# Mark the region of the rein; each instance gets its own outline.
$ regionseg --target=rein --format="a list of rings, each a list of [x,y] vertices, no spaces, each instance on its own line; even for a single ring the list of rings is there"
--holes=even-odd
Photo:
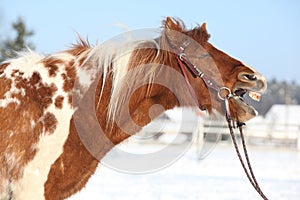
[[[189,81],[185,68],[186,66],[194,78],[201,78],[205,84],[208,88],[213,90],[218,93],[218,98],[222,101],[224,101],[226,119],[232,140],[238,157],[246,175],[249,181],[254,188],[258,193],[264,200],[269,200],[264,194],[261,189],[257,181],[252,168],[249,157],[245,141],[242,127],[246,124],[245,123],[237,121],[235,126],[235,122],[231,115],[230,110],[229,102],[230,98],[234,97],[235,95],[230,89],[224,86],[220,88],[216,83],[216,82],[211,79],[198,68],[194,65],[189,60],[184,52],[185,48],[190,44],[186,42],[177,51],[176,58],[179,64],[182,73],[188,86],[190,92],[197,104],[197,96]],[[243,150],[247,165],[246,165],[244,160],[240,152],[239,146],[238,146],[235,135],[234,131],[234,127],[238,127],[242,142]],[[226,93],[226,95],[223,94]]]

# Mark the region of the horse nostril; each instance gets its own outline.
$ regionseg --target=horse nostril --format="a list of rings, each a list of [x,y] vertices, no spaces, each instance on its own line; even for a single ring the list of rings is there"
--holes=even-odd
[[[248,74],[243,76],[245,77],[245,78],[251,81],[256,81],[257,80],[257,76],[254,74]]]
[[[257,87],[261,89],[264,88],[266,88],[266,84],[262,81],[261,80],[257,82]]]

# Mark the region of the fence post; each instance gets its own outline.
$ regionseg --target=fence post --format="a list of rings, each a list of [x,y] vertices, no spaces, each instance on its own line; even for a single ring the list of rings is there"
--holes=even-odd
[[[202,148],[204,144],[204,119],[202,118],[200,119],[199,117],[198,122],[198,126],[196,130],[196,150],[198,155],[202,154],[201,153]]]
[[[297,144],[297,149],[299,153],[300,151],[300,126],[298,127],[298,131]]]

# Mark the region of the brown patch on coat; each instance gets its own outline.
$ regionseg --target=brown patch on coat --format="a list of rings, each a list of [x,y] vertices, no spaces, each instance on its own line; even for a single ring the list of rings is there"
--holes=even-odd
[[[5,94],[11,89],[12,82],[13,81],[4,77],[0,77],[0,86],[1,84],[0,91],[0,99],[4,99],[5,98]]]
[[[44,85],[44,86],[37,89],[37,97],[39,100],[39,101],[43,107],[43,108],[47,108],[51,103],[52,105],[52,99],[53,95],[57,90],[57,86],[56,88],[55,84],[51,84],[50,86],[46,85]]]
[[[52,134],[55,130],[58,122],[56,118],[52,113],[48,112],[43,116],[43,123],[45,131],[48,134]]]
[[[65,69],[66,73],[63,73],[62,75],[63,81],[64,79],[63,89],[65,92],[69,92],[73,89],[76,77],[76,69],[72,66],[67,66]]]
[[[0,75],[4,73],[4,71],[9,64],[10,66],[10,63],[4,63],[0,65]]]
[[[48,75],[51,77],[55,77],[57,74],[59,67],[57,67],[61,65],[65,62],[64,61],[53,57],[48,57],[44,59],[42,60],[44,61],[42,61],[44,65],[48,70]]]
[[[72,95],[69,95],[68,98],[68,103],[71,105],[73,105],[73,99]]]
[[[33,86],[41,81],[41,77],[39,73],[38,72],[34,72],[32,75],[32,76],[29,81],[30,85],[32,85]]]
[[[60,95],[55,98],[55,102],[54,103],[56,108],[62,109],[63,107],[63,103],[64,97]]]

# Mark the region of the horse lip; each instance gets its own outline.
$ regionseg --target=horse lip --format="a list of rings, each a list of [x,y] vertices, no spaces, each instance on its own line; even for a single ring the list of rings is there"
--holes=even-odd
[[[258,115],[258,112],[254,107],[250,105],[245,101],[244,100],[242,97],[238,96],[234,96],[233,100],[237,102],[242,108],[247,108],[248,113],[252,115],[253,117]]]
[[[246,115],[247,117],[243,119],[240,119],[246,121],[258,115],[258,111],[252,106],[247,103],[244,99],[244,95],[248,93],[248,96],[252,99],[256,101],[260,100],[261,95],[262,93],[258,91],[253,90],[255,89],[244,87],[246,88],[240,87],[239,87],[233,90],[233,99],[237,104],[238,105],[237,109],[241,109],[247,112],[248,114]],[[240,118],[242,118],[241,116]]]

